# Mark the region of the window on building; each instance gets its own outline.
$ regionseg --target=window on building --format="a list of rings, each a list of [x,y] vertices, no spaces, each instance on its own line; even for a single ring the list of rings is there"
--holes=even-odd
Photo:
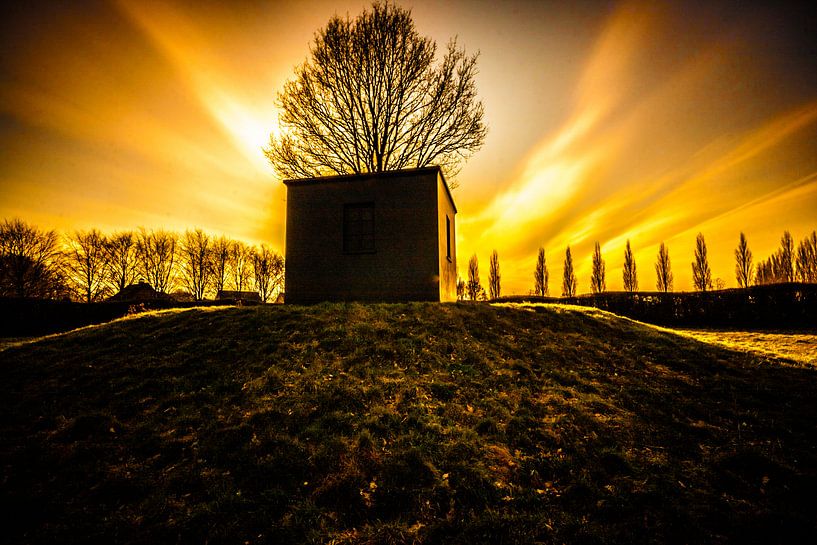
[[[346,253],[372,253],[375,251],[374,232],[374,202],[358,203],[344,205],[343,222],[343,251]]]
[[[451,261],[451,223],[450,219],[446,214],[446,257]]]

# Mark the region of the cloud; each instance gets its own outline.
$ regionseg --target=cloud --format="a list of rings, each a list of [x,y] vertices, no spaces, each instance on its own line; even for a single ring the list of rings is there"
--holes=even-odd
[[[665,55],[679,31],[660,9],[642,9],[645,5],[629,3],[614,12],[600,34],[575,91],[576,102],[563,125],[546,137],[526,159],[520,175],[490,200],[472,218],[462,221],[463,249],[475,248],[485,254],[496,247],[511,270],[530,269],[538,245],[559,253],[570,243],[580,280],[589,275],[591,246],[598,239],[605,254],[620,255],[628,238],[634,242],[637,257],[647,260],[659,243],[705,227],[711,219],[724,218],[747,207],[783,218],[774,194],[803,183],[802,170],[817,166],[809,157],[817,123],[817,99],[794,105],[767,97],[761,74],[754,74],[745,61],[755,44],[737,31],[689,47],[684,54]],[[507,278],[506,285],[514,291],[526,292],[527,274],[518,280]],[[685,288],[686,273],[680,272],[676,289]],[[724,267],[731,253],[712,258]],[[614,279],[607,284],[613,289],[621,282]]]

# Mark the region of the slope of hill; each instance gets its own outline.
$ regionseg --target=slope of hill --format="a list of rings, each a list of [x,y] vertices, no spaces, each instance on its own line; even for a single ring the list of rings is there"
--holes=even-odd
[[[519,307],[457,304],[349,305],[194,309],[143,314],[0,351],[0,392],[4,407],[0,428],[0,461],[6,542],[217,543],[612,543],[797,542],[817,536],[817,430],[817,371],[754,357],[685,338],[596,310],[554,306]]]

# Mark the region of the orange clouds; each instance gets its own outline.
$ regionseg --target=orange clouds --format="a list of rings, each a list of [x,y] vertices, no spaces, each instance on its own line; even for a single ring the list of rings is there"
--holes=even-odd
[[[593,242],[598,240],[607,263],[609,289],[620,289],[624,243],[630,238],[635,253],[642,290],[654,287],[653,263],[661,240],[669,244],[678,289],[691,289],[689,264],[697,231],[705,234],[715,276],[734,286],[732,250],[743,230],[757,259],[772,253],[784,228],[800,239],[817,226],[817,86],[813,84],[815,67],[791,14],[768,6],[748,6],[736,12],[730,4],[622,2],[605,15],[596,5],[511,2],[482,13],[472,2],[435,3],[418,0],[413,10],[419,31],[443,43],[454,34],[469,52],[481,51],[479,89],[485,103],[489,134],[485,147],[462,170],[457,191],[460,270],[475,251],[486,266],[491,249],[499,251],[504,292],[528,293],[538,246],[546,247],[553,294],[557,293],[565,246],[571,245],[581,293],[588,290]],[[20,216],[43,227],[122,229],[141,225],[179,229],[195,227],[283,249],[285,191],[265,162],[261,149],[276,126],[275,94],[308,54],[309,40],[334,12],[356,14],[364,4],[251,2],[238,5],[202,1],[193,9],[180,3],[123,0],[79,9],[59,2],[47,14],[25,5],[5,26],[0,64],[0,217]]]
[[[462,220],[460,248],[465,256],[476,250],[482,256],[496,248],[504,259],[507,292],[528,293],[537,246],[547,248],[552,278],[559,280],[565,246],[572,245],[580,292],[589,291],[590,257],[594,240],[599,240],[608,263],[608,288],[621,290],[621,265],[626,240],[631,239],[639,266],[642,290],[654,286],[653,264],[659,243],[668,240],[675,265],[676,289],[691,289],[689,266],[696,232],[709,229],[710,257],[716,275],[734,285],[732,247],[740,230],[759,243],[754,249],[758,258],[771,252],[784,228],[793,230],[796,238],[816,227],[817,187],[811,174],[817,171],[817,160],[809,157],[817,130],[817,100],[790,106],[774,103],[748,85],[760,81],[745,66],[750,47],[740,34],[702,44],[670,61],[660,56],[675,38],[668,15],[645,4],[624,4],[612,15],[600,35],[575,90],[575,106],[562,127],[545,138],[526,159],[519,176],[509,182],[480,212]],[[774,236],[759,236],[747,211],[773,219],[761,222]],[[796,206],[779,194],[797,190],[804,200]],[[733,81],[743,81],[748,89],[725,89]],[[558,293],[558,284],[551,284],[551,293]],[[729,104],[737,93],[740,103]]]

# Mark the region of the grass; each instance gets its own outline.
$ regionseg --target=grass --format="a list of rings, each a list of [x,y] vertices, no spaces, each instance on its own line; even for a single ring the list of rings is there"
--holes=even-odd
[[[756,331],[691,330],[683,329],[681,333],[705,342],[718,344],[731,349],[754,354],[760,357],[788,360],[793,363],[813,366],[817,367],[817,334],[798,332]]]
[[[4,540],[13,543],[360,543],[787,543],[811,541],[817,536],[817,430],[817,370],[710,344],[591,309],[550,305],[325,305],[310,307],[275,306],[154,312],[6,348],[0,354],[0,390],[5,408],[0,423],[0,496],[5,517]]]

